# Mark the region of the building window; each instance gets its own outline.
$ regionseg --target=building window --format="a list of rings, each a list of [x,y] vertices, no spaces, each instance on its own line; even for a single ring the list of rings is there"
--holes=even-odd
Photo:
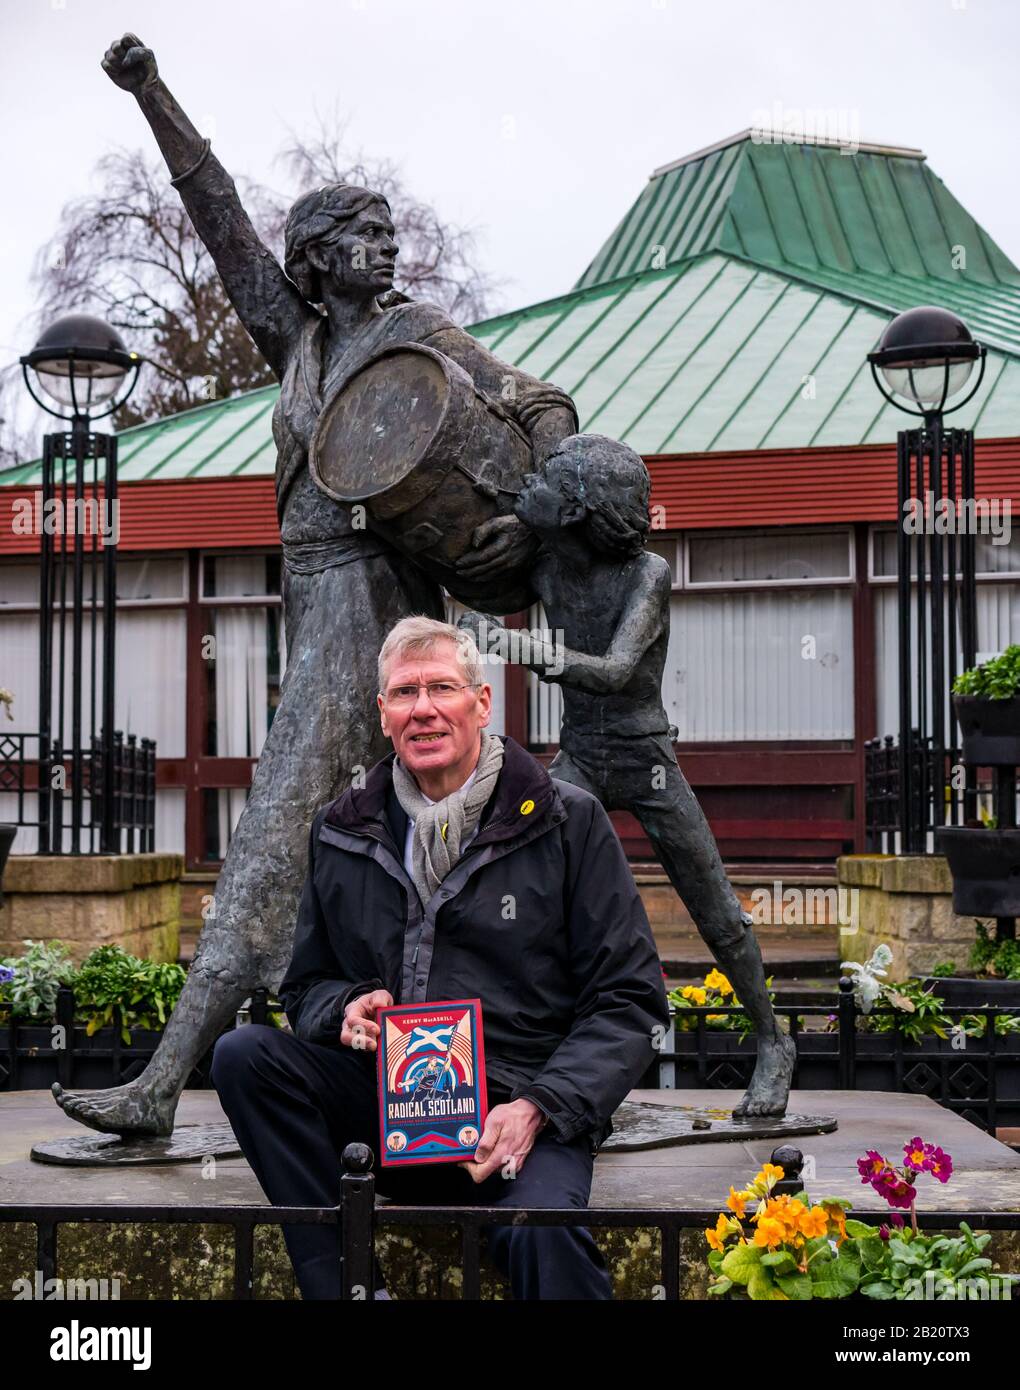
[[[207,687],[204,751],[209,757],[255,759],[260,756],[279,703],[286,658],[281,591],[281,556],[276,552],[240,554],[208,554],[201,556],[200,606],[208,610],[208,623],[203,636],[203,674]],[[247,798],[247,788],[208,788],[204,789],[205,854],[210,861],[222,860]]]
[[[849,529],[788,529],[687,533],[683,543],[684,586],[673,598],[671,633],[663,684],[663,701],[682,742],[849,740],[853,739],[853,553]]]
[[[997,545],[990,534],[979,534],[976,538],[977,661],[984,662],[999,654],[1009,645],[1020,642],[1020,536],[1013,536],[1005,543]],[[879,737],[899,735],[898,612],[896,528],[876,526],[871,533],[869,577],[874,588],[877,700],[877,730]],[[916,604],[911,604],[911,643],[915,675],[918,646]],[[956,671],[963,670],[962,644],[958,612],[956,638]],[[944,715],[946,729],[950,728],[951,710],[950,692],[947,688]],[[949,633],[948,596],[943,607],[945,630]],[[927,716],[929,729],[933,724],[929,690]],[[948,555],[944,546],[944,575],[948,575]],[[916,554],[913,572],[916,576]]]
[[[790,585],[850,582],[854,576],[849,532],[785,528],[780,531],[728,533],[688,533],[685,548],[686,560],[685,587],[703,589],[718,587],[727,589],[746,584]]]
[[[854,568],[850,529],[791,528],[658,535],[647,546],[669,562],[673,579],[670,636],[662,682],[663,704],[683,743],[752,741],[851,740],[854,735],[853,596]],[[561,689],[528,673],[529,739],[533,746],[558,742],[562,712]],[[529,612],[529,626],[546,627],[545,611],[538,605]]]
[[[118,558],[115,703],[115,727],[125,733],[157,740],[157,758],[183,757],[186,751],[186,630],[187,564],[181,554],[138,559]],[[3,653],[3,683],[16,694],[10,730],[37,731],[39,724],[40,565],[37,559],[0,566],[0,649]],[[156,792],[156,850],[179,852],[183,847],[181,795],[167,788]],[[63,724],[59,698],[53,701],[53,738],[70,739],[72,708],[71,674],[72,632],[68,622],[64,632],[64,672]],[[91,727],[93,700],[90,675],[91,634],[87,622],[82,697],[87,727]],[[34,828],[19,832],[15,852],[32,853],[38,845]],[[54,694],[60,677],[60,635],[56,623],[53,650]],[[97,660],[102,651],[103,622],[98,612],[95,633]],[[92,596],[91,565],[86,565],[83,578],[86,603]],[[99,733],[101,690],[96,684],[95,701],[97,728]],[[13,807],[12,799],[0,797],[0,818]],[[64,601],[70,609],[70,589]]]

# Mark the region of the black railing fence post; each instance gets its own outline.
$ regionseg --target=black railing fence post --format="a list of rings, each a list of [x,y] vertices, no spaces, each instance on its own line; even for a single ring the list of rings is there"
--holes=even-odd
[[[856,1009],[853,991],[853,983],[846,975],[839,978],[838,1017],[839,1089],[855,1089],[856,1040]]]
[[[346,1146],[342,1155],[341,1196],[339,1214],[341,1226],[341,1299],[348,1301],[371,1300],[374,1295],[374,1235],[375,1181],[371,1170],[374,1160],[372,1149],[363,1143],[353,1143]]]
[[[73,1084],[74,1040],[74,1014],[75,1002],[73,990],[68,985],[60,985],[57,992],[55,1016],[57,1026],[62,1029],[62,1045],[58,1052],[57,1067],[58,1079],[62,1087],[70,1088]]]
[[[156,741],[143,737],[142,745],[144,751],[145,765],[144,833],[141,848],[146,852],[154,852],[155,846],[156,757]]]
[[[249,1011],[250,1024],[266,1024],[268,1020],[268,1010],[269,990],[263,986],[259,986],[254,989],[251,996]]]
[[[804,1161],[803,1151],[789,1145],[782,1145],[773,1150],[770,1163],[783,1167],[784,1177],[776,1183],[773,1189],[773,1195],[792,1195],[802,1190],[804,1184],[801,1177]]]

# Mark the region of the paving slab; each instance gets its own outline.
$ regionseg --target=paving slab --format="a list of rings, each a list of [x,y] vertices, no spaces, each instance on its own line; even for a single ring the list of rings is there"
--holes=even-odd
[[[806,1185],[811,1196],[847,1196],[858,1210],[888,1210],[884,1202],[860,1181],[855,1160],[873,1147],[895,1162],[902,1158],[902,1145],[915,1136],[940,1144],[954,1159],[954,1175],[945,1187],[924,1176],[918,1182],[918,1211],[1020,1211],[1020,1154],[925,1097],[872,1091],[794,1090],[790,1095],[789,1111],[837,1116],[837,1131],[794,1141],[815,1168]],[[124,1169],[57,1167],[30,1160],[31,1145],[43,1139],[81,1135],[85,1130],[62,1113],[48,1090],[0,1093],[0,1205],[45,1203],[174,1204],[266,1204],[266,1198],[244,1158],[217,1160],[214,1181],[204,1175],[201,1163],[131,1166]],[[731,1185],[740,1188],[772,1154],[776,1140],[739,1141],[631,1152],[601,1152],[596,1160],[591,1203],[611,1207],[711,1207],[721,1205]],[[733,1107],[739,1092],[721,1089],[637,1090],[628,1099],[652,1104]],[[177,1124],[221,1124],[226,1121],[215,1091],[185,1091],[177,1112]]]

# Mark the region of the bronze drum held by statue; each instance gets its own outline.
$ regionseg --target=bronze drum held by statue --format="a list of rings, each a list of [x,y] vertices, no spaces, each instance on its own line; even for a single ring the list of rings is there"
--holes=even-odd
[[[527,572],[510,572],[484,581],[466,581],[453,566],[471,547],[474,528],[490,518],[511,513],[522,479],[534,467],[530,439],[495,399],[480,391],[464,368],[442,353],[421,344],[404,344],[377,353],[344,383],[322,411],[309,449],[310,476],[327,496],[346,505],[364,505],[368,524],[467,605],[498,613],[516,612],[533,601]]]

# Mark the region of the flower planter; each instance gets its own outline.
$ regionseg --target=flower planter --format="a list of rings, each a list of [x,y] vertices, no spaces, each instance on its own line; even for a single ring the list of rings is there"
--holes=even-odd
[[[959,915],[999,918],[1020,916],[1020,828],[1006,828],[997,830],[956,827],[944,827],[936,830],[936,851],[945,855],[953,880],[953,909]]]
[[[979,1075],[989,1058],[986,1037],[968,1038],[965,1051],[954,1045],[954,1039],[928,1034],[920,1042],[904,1041],[898,1058],[894,1034],[858,1032],[855,1036],[854,1089],[891,1093],[923,1091],[939,1101],[943,1074],[954,1110],[970,1108],[980,1115],[988,1109],[987,1091]],[[675,1087],[679,1089],[721,1084],[710,1075],[720,1066],[729,1063],[745,1081],[726,1081],[736,1090],[749,1081],[757,1051],[754,1035],[744,1042],[734,1030],[706,1033],[705,1073],[700,1071],[696,1033],[676,1034]],[[801,1032],[797,1037],[798,1058],[793,1085],[800,1091],[840,1089],[839,1035],[835,1032]],[[995,1037],[995,1125],[1020,1127],[1020,1033]],[[970,1093],[974,1094],[974,1106],[966,1106]]]
[[[10,1023],[0,1024],[0,1090],[47,1090],[57,1080],[74,1089],[103,1089],[132,1080],[141,1073],[158,1047],[163,1032],[143,1029],[132,1030],[130,1046],[124,1044],[117,1030],[110,1026],[101,1028],[89,1037],[84,1026],[75,1026],[68,1079],[66,1083],[60,1073],[61,1054],[53,1049],[55,1023],[17,1023],[14,1027],[13,1055]],[[197,1065],[187,1083],[189,1088],[210,1088],[208,1076],[212,1053],[211,1048]]]
[[[953,705],[961,730],[963,759],[970,767],[987,766],[1020,766],[1020,695],[1007,699],[991,699],[985,696],[967,695],[953,695]]]
[[[1005,1007],[1020,1007],[1020,980],[999,979],[985,976],[975,977],[948,976],[944,977],[927,977],[923,984],[951,1007],[972,1007],[986,1004]]]

